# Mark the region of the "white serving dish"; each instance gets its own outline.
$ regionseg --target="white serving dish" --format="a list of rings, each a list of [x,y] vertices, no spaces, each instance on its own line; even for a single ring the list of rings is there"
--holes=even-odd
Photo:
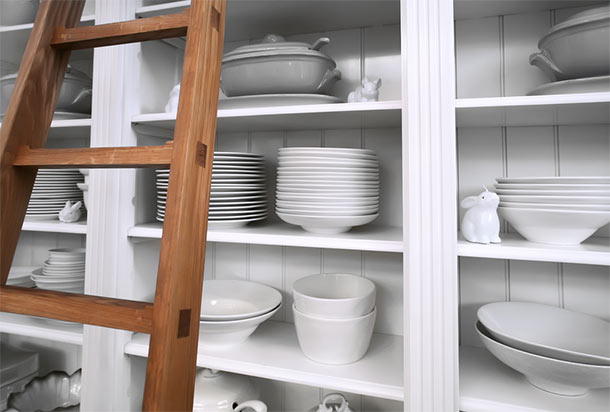
[[[339,274],[319,274],[307,276],[299,279],[293,283],[293,293],[295,308],[301,312],[308,315],[326,318],[343,319],[359,317],[371,313],[375,305],[376,292],[375,283],[359,275]]]
[[[539,41],[538,46],[541,52],[532,54],[530,58],[530,63],[537,66],[554,80],[560,80],[610,75],[610,7],[606,5],[581,12],[574,15],[565,21],[553,26],[547,34]]]
[[[224,99],[220,99],[218,105],[219,110],[266,107],[291,106],[302,105],[329,104],[344,103],[341,99],[337,97],[320,94],[264,94],[257,95],[230,97]]]
[[[498,207],[498,211],[520,234],[531,242],[560,245],[577,245],[592,235],[600,228],[610,222],[610,212],[539,209],[527,209]]]
[[[256,329],[261,323],[267,320],[274,315],[281,306],[281,304],[275,308],[268,312],[258,316],[244,319],[225,321],[200,321],[200,336],[199,345],[207,348],[218,349],[226,349],[244,342]]]
[[[335,234],[347,232],[356,226],[367,224],[375,220],[379,214],[360,216],[351,216],[347,217],[335,216],[309,216],[296,214],[282,213],[276,213],[282,220],[288,223],[300,226],[305,230],[312,233],[325,234]]]
[[[592,211],[610,211],[610,204],[606,205],[564,204],[538,203],[531,203],[509,202],[500,202],[499,207],[512,208],[544,209],[569,210]]]
[[[610,176],[547,176],[543,177],[500,177],[496,178],[498,183],[511,183],[544,184],[610,184]]]
[[[249,318],[258,316],[268,312],[279,306],[282,301],[282,294],[275,289],[269,286],[258,283],[241,280],[210,280],[204,282],[200,320],[233,320]]]
[[[597,76],[586,78],[574,79],[552,82],[539,86],[527,93],[527,95],[544,95],[567,94],[594,93],[610,92],[610,76]]]
[[[481,306],[477,313],[478,319],[493,336],[498,341],[517,349],[547,357],[572,362],[610,366],[610,322],[593,316],[543,304],[524,302],[495,302]]]
[[[337,70],[335,61],[318,50],[330,41],[326,38],[320,39],[313,45],[294,42],[285,42],[281,36],[273,35],[267,35],[260,44],[243,46],[225,54],[222,60],[221,83],[221,89],[227,97],[273,94],[328,94],[335,82],[341,78],[341,72]]]
[[[364,316],[345,319],[331,319],[318,317],[305,314],[297,309],[293,303],[293,310],[295,326],[300,347],[307,358],[320,363],[338,365],[353,363],[361,359],[366,353],[370,344],[376,318],[376,308]]]
[[[34,22],[39,6],[39,0],[0,0],[0,25],[7,26],[25,24]]]
[[[516,202],[544,204],[572,204],[595,205],[606,205],[610,204],[610,198],[599,196],[545,196],[539,195],[535,196],[529,195],[500,195],[500,202]]]
[[[541,183],[498,183],[494,185],[498,189],[506,189],[529,190],[539,190],[543,191],[552,190],[605,190],[610,191],[610,184],[577,184],[555,183],[539,184]]]
[[[610,387],[610,367],[606,366],[592,365],[558,360],[534,354],[511,347],[495,340],[480,322],[477,322],[476,329],[485,347],[499,360],[511,368],[525,375],[528,382],[541,390],[558,395],[569,396],[578,396],[586,394],[590,389]]]
[[[9,406],[14,411],[52,411],[58,408],[66,408],[80,404],[81,382],[81,370],[77,370],[71,377],[64,372],[51,372],[43,378],[36,378],[29,383],[24,391],[15,395],[10,399]]]
[[[279,213],[296,214],[306,216],[330,216],[347,217],[369,215],[377,213],[379,208],[377,207],[372,207],[360,209],[354,209],[356,208],[340,210],[332,209],[325,209],[315,210],[303,208],[284,208],[276,207],[276,212]]]
[[[597,196],[606,198],[610,204],[610,190],[589,190],[585,189],[579,190],[538,190],[516,189],[504,189],[496,188],[496,193],[499,195],[509,195],[532,196]]]

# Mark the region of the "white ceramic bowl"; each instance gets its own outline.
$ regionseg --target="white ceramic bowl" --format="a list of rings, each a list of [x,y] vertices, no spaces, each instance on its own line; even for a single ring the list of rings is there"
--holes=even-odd
[[[288,223],[300,226],[305,230],[312,233],[325,234],[334,234],[347,232],[356,226],[360,226],[371,222],[377,218],[379,214],[366,215],[362,216],[309,216],[296,214],[280,213],[276,213],[280,219]]]
[[[204,282],[200,320],[235,320],[255,317],[268,312],[279,306],[282,301],[282,294],[275,289],[269,286],[258,283],[241,280],[210,280]]]
[[[527,380],[535,387],[554,394],[568,396],[577,396],[585,394],[590,389],[610,387],[610,366],[592,365],[558,360],[534,354],[510,347],[495,340],[480,322],[477,322],[476,329],[485,347],[499,360],[511,368],[525,375]]]
[[[577,245],[592,235],[600,228],[610,222],[610,212],[592,211],[583,211],[540,209],[511,208],[499,207],[498,211],[520,234],[531,242],[560,245]]]
[[[500,202],[499,206],[507,208],[515,208],[538,209],[552,209],[569,210],[592,211],[610,211],[610,204],[606,205],[592,205],[564,204],[540,203],[506,202]]]
[[[495,302],[481,306],[477,313],[478,319],[493,336],[497,340],[512,347],[532,353],[556,359],[574,362],[610,366],[610,322],[587,314],[575,312],[543,304],[524,302]]]
[[[200,336],[199,345],[214,349],[222,349],[243,343],[256,329],[261,323],[267,320],[274,315],[281,306],[281,304],[275,308],[268,312],[258,316],[244,319],[225,321],[200,321]]]
[[[294,320],[299,344],[304,354],[312,360],[320,363],[337,365],[353,363],[361,359],[366,353],[370,344],[376,317],[376,307],[368,315],[347,319],[330,319],[312,316],[301,312],[293,305]]]
[[[363,316],[370,313],[375,305],[376,291],[375,284],[366,278],[349,274],[316,274],[299,279],[293,283],[293,294],[296,309],[305,314],[327,318],[343,319]]]

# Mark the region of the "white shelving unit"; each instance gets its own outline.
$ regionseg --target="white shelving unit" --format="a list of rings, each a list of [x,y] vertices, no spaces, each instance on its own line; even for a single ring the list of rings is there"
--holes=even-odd
[[[56,321],[36,318],[35,317],[5,313],[0,313],[0,333],[6,333],[29,337],[38,338],[52,341],[72,344],[77,345],[82,345],[83,341],[83,329],[82,325],[62,323]]]
[[[22,229],[23,231],[36,232],[50,232],[59,233],[82,234],[87,234],[87,221],[81,221],[73,223],[65,223],[58,220],[54,221],[43,221],[25,220]]]

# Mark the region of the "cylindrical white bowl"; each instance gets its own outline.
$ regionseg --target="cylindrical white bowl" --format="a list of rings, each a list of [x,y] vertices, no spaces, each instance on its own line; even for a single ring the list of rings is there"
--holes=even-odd
[[[376,307],[368,315],[349,319],[329,319],[307,315],[301,312],[293,305],[294,320],[299,344],[305,356],[314,361],[319,363],[340,365],[352,363],[361,359],[366,353],[369,347],[376,318]]]
[[[317,274],[298,279],[293,285],[293,293],[296,309],[307,315],[333,319],[348,319],[362,316],[371,313],[375,305],[376,290],[373,282],[366,278],[349,274]]]

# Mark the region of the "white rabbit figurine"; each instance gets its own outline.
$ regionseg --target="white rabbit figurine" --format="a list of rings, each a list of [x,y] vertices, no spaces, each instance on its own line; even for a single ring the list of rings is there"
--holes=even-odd
[[[374,81],[369,80],[368,77],[364,77],[361,82],[362,86],[349,93],[348,98],[348,102],[367,102],[378,101],[379,97],[379,89],[381,86],[382,82],[380,78]]]
[[[169,113],[173,113],[177,112],[178,105],[179,101],[180,89],[180,83],[178,83],[178,84],[174,86],[170,93],[168,102],[167,103],[165,107],[165,112]]]
[[[80,219],[82,202],[80,200],[72,205],[71,201],[67,201],[64,208],[59,212],[59,220],[63,222],[69,223],[78,221]]]
[[[500,229],[499,218],[497,212],[497,208],[499,204],[499,196],[495,193],[489,192],[484,185],[485,191],[478,196],[471,196],[464,199],[460,204],[462,208],[468,209],[463,217],[461,229],[464,236],[469,242],[486,244],[493,243],[500,243],[499,231]]]

